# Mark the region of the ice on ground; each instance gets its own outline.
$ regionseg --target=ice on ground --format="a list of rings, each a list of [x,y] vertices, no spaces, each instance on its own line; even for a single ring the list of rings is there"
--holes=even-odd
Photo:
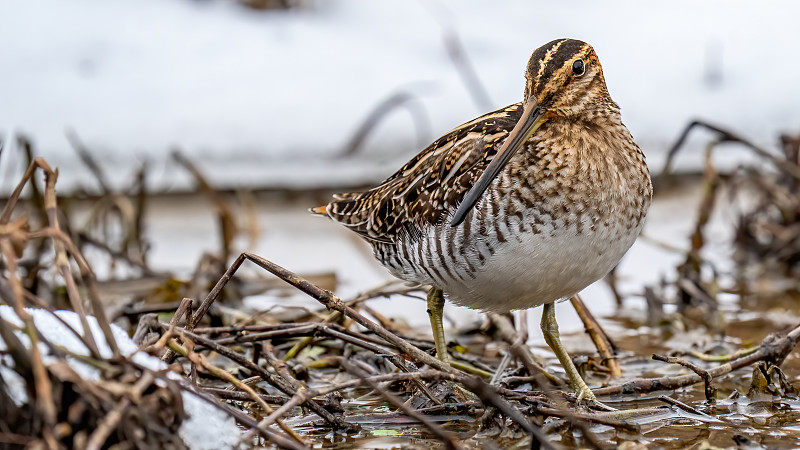
[[[236,448],[242,433],[237,426],[234,419],[186,390],[181,390],[184,408],[188,416],[179,428],[179,434],[189,448],[196,450]],[[31,308],[26,310],[33,318],[36,327],[46,339],[80,355],[88,355],[89,351],[74,334],[50,313],[44,310]],[[154,357],[138,350],[137,346],[122,329],[112,324],[111,329],[121,353],[137,363],[154,370],[166,369],[166,364]],[[23,381],[10,367],[13,363],[9,355],[1,358],[0,371],[6,383],[5,389],[17,404],[22,404],[28,401]],[[110,357],[112,353],[95,318],[89,315],[88,320],[90,328],[97,342],[99,352],[104,357]],[[73,359],[68,359],[70,366],[85,379],[97,380],[99,376],[98,370]],[[83,329],[78,315],[70,311],[57,311],[58,316],[80,333]],[[11,306],[0,304],[0,318],[16,325],[23,325]],[[40,347],[45,364],[53,360],[45,345],[40,343]],[[16,335],[26,346],[30,347],[30,341],[24,333],[17,331]],[[5,344],[0,338],[0,350],[6,350]]]

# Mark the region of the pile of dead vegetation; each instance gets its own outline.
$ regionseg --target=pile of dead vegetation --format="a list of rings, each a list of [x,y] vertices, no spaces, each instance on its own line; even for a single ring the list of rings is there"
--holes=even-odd
[[[789,380],[800,373],[791,353],[800,338],[800,325],[772,333],[762,340],[722,354],[655,346],[660,355],[641,352],[643,332],[632,330],[640,343],[627,347],[610,338],[577,297],[572,300],[598,352],[575,358],[602,404],[577,406],[568,386],[527,345],[527,319],[490,314],[484,322],[459,329],[451,350],[458,370],[434,358],[431,340],[370,307],[370,299],[393,296],[424,297],[425,287],[390,283],[344,301],[332,293],[337,281],[330,273],[305,278],[255,254],[244,253],[232,259],[231,241],[244,231],[228,198],[213,189],[189,160],[176,154],[176,160],[193,175],[218,212],[222,251],[199,261],[189,280],[151,269],[147,260],[145,167],[138,171],[130,190],[113,191],[86,148],[77,149],[103,189],[94,202],[88,226],[78,226],[65,199],[55,196],[57,173],[22,139],[18,147],[26,151],[30,166],[0,212],[0,301],[0,384],[0,447],[28,446],[32,448],[175,447],[207,448],[212,442],[203,433],[230,436],[225,446],[266,444],[284,448],[367,445],[374,440],[425,446],[436,440],[448,448],[524,445],[548,448],[564,446],[637,448],[655,443],[677,447],[715,440],[711,431],[721,426],[730,445],[751,443],[743,427],[765,426],[748,408],[763,407],[783,424],[799,421],[795,414],[774,412],[798,400]],[[714,317],[719,292],[737,292],[743,299],[764,293],[755,289],[765,272],[782,274],[782,283],[771,282],[771,296],[796,289],[800,228],[798,141],[784,138],[785,155],[777,156],[715,127],[720,140],[735,140],[757,150],[772,165],[771,170],[718,175],[709,158],[704,180],[705,193],[685,262],[675,269],[673,280],[645,291],[651,306],[665,312],[672,303],[688,321]],[[742,274],[735,285],[725,286],[702,256],[704,230],[722,184],[744,185],[758,186],[738,229],[736,242]],[[240,300],[252,294],[282,295],[288,289],[301,291],[319,302],[319,309],[279,308],[267,311],[248,311]],[[106,279],[99,279],[84,254],[89,248],[104,255]],[[221,414],[193,429],[186,424],[212,412]],[[709,432],[680,439],[681,433],[700,428]],[[255,266],[260,272],[241,275],[243,265]],[[707,327],[718,332],[725,323]],[[198,402],[211,409],[194,409]]]

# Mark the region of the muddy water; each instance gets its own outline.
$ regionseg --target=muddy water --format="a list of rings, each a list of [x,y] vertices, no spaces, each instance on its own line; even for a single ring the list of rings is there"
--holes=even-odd
[[[720,309],[725,320],[724,336],[710,334],[703,328],[671,317],[647,327],[647,306],[641,295],[645,286],[674,277],[674,267],[685,259],[680,250],[688,248],[688,237],[693,229],[700,192],[696,183],[687,183],[655,199],[642,238],[636,243],[618,268],[618,286],[626,301],[620,309],[605,282],[600,281],[586,289],[581,296],[618,346],[625,379],[686,373],[686,369],[648,359],[652,353],[666,354],[673,350],[732,351],[757,344],[769,333],[800,322],[800,298],[786,297],[762,301],[752,298],[743,303],[734,295],[720,295]],[[716,403],[705,403],[701,385],[667,394],[698,409],[702,414],[691,414],[674,407],[666,407],[656,394],[601,399],[609,405],[621,409],[659,407],[658,411],[631,420],[640,427],[640,434],[598,425],[589,428],[602,441],[609,444],[631,446],[637,444],[657,448],[726,448],[750,442],[770,447],[800,447],[800,403],[794,393],[785,397],[747,396],[752,376],[752,367],[713,380],[718,390]],[[239,238],[236,249],[255,252],[300,274],[334,272],[338,280],[337,293],[345,299],[392,278],[372,258],[367,246],[348,231],[327,220],[306,214],[306,208],[322,203],[326,196],[259,194],[251,220],[260,235]],[[150,261],[154,267],[188,276],[202,252],[217,251],[219,234],[211,205],[200,197],[164,197],[152,199],[148,212],[148,232],[152,247]],[[396,414],[379,396],[361,391],[345,392],[344,406],[349,419],[362,425],[361,434],[348,436],[334,434],[299,417],[286,421],[311,438],[317,447],[342,448],[398,448],[439,446],[437,442],[422,426]],[[473,410],[457,414],[433,415],[433,419],[463,439],[466,448],[482,448],[491,443],[504,448],[527,448],[531,441],[523,435],[500,430],[479,430],[480,411]],[[732,270],[730,240],[737,213],[736,207],[723,203],[709,224],[704,254],[723,272]],[[388,317],[407,322],[423,336],[429,334],[424,302],[406,298],[370,301],[370,306]],[[594,354],[594,349],[569,303],[556,307],[565,345],[573,355]],[[482,317],[474,311],[450,305],[446,307],[448,337],[470,347],[470,337],[459,334]],[[552,372],[564,374],[538,333],[539,309],[529,311],[530,343]],[[264,296],[247,299],[246,306],[263,310],[276,304],[316,308],[319,304],[301,295],[279,298]],[[554,442],[570,447],[581,443],[579,433],[567,427],[556,428],[549,436]],[[783,366],[789,382],[797,383],[800,375],[800,354],[795,350]],[[589,385],[617,384],[593,372],[589,377]],[[239,209],[240,224],[244,224],[244,210]],[[712,368],[715,363],[701,363]]]
[[[639,395],[606,396],[600,399],[607,405],[621,410],[648,409],[645,413],[628,418],[627,422],[638,426],[639,432],[620,430],[602,425],[591,425],[589,429],[601,443],[618,448],[662,448],[666,449],[703,448],[795,448],[800,446],[800,402],[795,394],[790,393],[783,397],[749,392],[752,380],[752,366],[712,380],[717,391],[715,402],[706,402],[702,384],[670,392],[657,392]],[[710,352],[715,348],[736,349],[758,341],[781,325],[766,318],[757,325],[749,318],[764,311],[751,310],[742,321],[737,314],[730,315],[725,338],[713,337],[700,330],[685,330],[690,339],[667,338],[669,327],[633,326],[634,322],[622,313],[606,317],[605,322],[622,331],[614,337],[619,348],[623,379],[614,381],[603,378],[602,374],[592,373],[588,377],[590,385],[614,384],[637,377],[655,377],[688,373],[686,369],[649,359],[651,353],[667,354],[671,351],[695,349]],[[442,448],[441,444],[421,425],[401,415],[393,413],[394,409],[378,396],[368,391],[346,391],[343,403],[348,418],[363,428],[359,434],[347,436],[333,434],[311,423],[302,426],[303,418],[294,419],[300,430],[320,448]],[[483,410],[477,408],[460,413],[429,416],[445,429],[457,434],[466,448],[530,448],[530,438],[511,429],[481,428]],[[547,435],[551,442],[570,448],[586,445],[579,432],[569,427],[558,427],[556,418],[547,418],[543,425],[552,428]],[[790,382],[800,385],[800,352],[793,351],[782,366]],[[693,413],[668,405],[659,399],[659,395],[667,395],[697,409],[699,413]],[[573,350],[584,338],[583,333],[575,332],[562,336],[567,347]],[[563,373],[551,355],[543,361],[552,373]],[[715,367],[717,363],[704,363],[692,360],[705,368]],[[458,336],[459,341],[470,347],[468,336]]]

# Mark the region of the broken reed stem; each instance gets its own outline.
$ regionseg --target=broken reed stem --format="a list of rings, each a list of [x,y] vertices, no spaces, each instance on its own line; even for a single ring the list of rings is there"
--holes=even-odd
[[[540,374],[554,385],[559,386],[563,384],[560,380],[550,374],[540,365],[536,361],[528,346],[519,337],[511,321],[506,316],[494,313],[487,313],[487,315],[497,329],[498,336],[510,346],[510,351],[515,357],[519,359],[531,375]]]
[[[25,186],[31,179],[37,168],[43,171],[45,175],[45,189],[43,205],[50,228],[39,231],[49,235],[52,239],[56,257],[56,263],[67,286],[68,295],[75,311],[79,316],[83,329],[84,341],[91,352],[97,353],[97,345],[88,323],[83,306],[71,275],[71,271],[64,247],[68,247],[74,259],[81,269],[81,274],[88,288],[90,301],[95,309],[94,313],[109,346],[116,357],[120,353],[117,346],[98,296],[95,277],[88,264],[69,238],[61,231],[58,219],[57,199],[55,185],[59,171],[51,169],[48,163],[42,158],[35,158],[29,165],[20,181],[9,198],[0,216],[0,225],[7,224]]]
[[[673,364],[678,364],[691,370],[699,376],[701,377],[704,383],[704,391],[706,399],[709,403],[715,401],[716,390],[712,385],[713,378],[708,371],[690,362],[677,357],[671,357],[653,354],[652,359]]]
[[[93,313],[104,336],[115,357],[119,356],[119,349],[110,326],[110,324],[105,314],[105,310],[101,302],[97,285],[96,276],[85,258],[68,235],[59,229],[52,226],[29,233],[31,238],[42,236],[46,236],[54,242],[61,242],[72,257],[79,269],[83,283],[87,289],[89,299],[93,309]]]
[[[234,386],[240,390],[245,392],[265,411],[271,414],[273,410],[259,395],[248,386],[226,371],[219,368],[207,362],[202,354],[195,353],[192,349],[193,345],[190,339],[183,338],[187,345],[185,348],[179,345],[173,340],[168,344],[171,349],[182,356],[186,357],[198,366],[202,367],[209,374]],[[302,445],[306,445],[302,438],[292,429],[279,419],[274,420],[277,425],[297,442]]]
[[[218,345],[215,342],[184,329],[178,328],[174,330],[184,339],[188,338],[194,343],[207,347],[241,365],[257,374],[268,383],[285,394],[291,396],[295,394],[295,389],[280,377],[268,371],[242,355],[224,346]],[[355,426],[346,422],[332,414],[311,398],[304,404],[311,410],[337,429],[347,430],[356,428]]]
[[[273,429],[259,427],[257,421],[243,412],[237,410],[206,393],[195,389],[188,384],[179,382],[167,377],[165,372],[153,372],[129,359],[127,363],[141,371],[151,373],[161,381],[165,383],[174,385],[180,390],[198,398],[230,416],[240,424],[245,427],[257,430],[267,441],[276,445],[280,448],[295,450],[308,450],[308,447],[300,444],[294,440]],[[235,393],[248,394],[240,391],[229,391]]]
[[[676,155],[687,139],[691,131],[696,128],[705,128],[718,134],[718,138],[719,142],[738,142],[751,150],[758,155],[768,160],[787,174],[795,178],[800,179],[800,166],[791,162],[788,160],[779,158],[772,153],[755,145],[747,139],[722,128],[701,120],[692,120],[686,127],[668,152],[665,164],[661,172],[655,178],[657,187],[662,184],[671,170],[673,161]]]
[[[249,260],[322,303],[327,309],[338,311],[366,328],[393,345],[415,360],[442,371],[448,372],[455,371],[450,366],[417,348],[398,336],[360,314],[332,293],[311,283],[294,273],[255,254],[249,253],[241,253],[222,276],[197,310],[195,322],[199,322],[219,295],[224,287],[245,260]]]
[[[579,317],[583,323],[586,331],[589,335],[596,347],[604,365],[610,370],[612,377],[620,377],[622,374],[620,366],[612,350],[613,345],[607,335],[598,322],[582,301],[579,295],[575,294],[570,300]]]
[[[303,339],[311,339],[318,333],[324,333],[332,337],[373,352],[377,355],[386,359],[402,371],[410,372],[403,358],[389,349],[372,343],[359,334],[343,328],[339,330],[331,327],[335,324],[328,325],[324,323],[309,323],[292,328],[288,328],[219,339],[212,341],[218,345],[228,345],[237,343],[254,342],[280,337],[291,337],[308,334],[312,336]],[[418,388],[429,398],[438,405],[443,403],[428,387],[421,383],[417,383]]]
[[[748,355],[716,367],[707,371],[709,375],[714,378],[718,377],[760,361],[769,361],[779,364],[796,345],[800,337],[800,325],[797,325],[785,335],[781,336],[776,333],[768,335],[759,346],[757,350]],[[629,381],[620,385],[601,388],[592,391],[597,395],[609,395],[643,393],[665,390],[664,391],[677,389],[703,381],[702,377],[695,373],[679,376],[669,376],[657,378],[642,378]]]
[[[0,247],[5,258],[13,299],[12,306],[17,316],[24,324],[23,330],[30,340],[30,359],[34,382],[35,404],[45,423],[42,431],[45,441],[50,448],[56,448],[56,441],[52,431],[57,422],[57,413],[53,397],[53,391],[48,372],[45,367],[39,347],[39,337],[32,316],[25,311],[23,302],[24,290],[21,281],[17,275],[18,269],[16,256],[11,242],[6,238],[0,238]]]
[[[698,208],[698,217],[695,223],[695,229],[691,237],[691,248],[690,257],[699,261],[700,258],[697,254],[702,248],[705,242],[704,233],[704,229],[708,222],[713,212],[717,197],[716,193],[719,188],[721,181],[713,163],[713,149],[718,145],[719,141],[712,141],[706,146],[703,180],[703,196]],[[685,262],[688,266],[689,261]]]
[[[340,358],[340,365],[353,374],[365,381],[374,390],[395,407],[402,411],[406,415],[420,422],[434,434],[438,439],[444,443],[446,448],[450,450],[458,450],[463,448],[459,442],[458,437],[454,434],[444,430],[431,420],[422,414],[407,406],[403,400],[382,388],[380,384],[370,379],[365,372],[349,362],[344,358]]]
[[[728,355],[711,355],[694,350],[686,351],[680,351],[673,353],[677,356],[691,356],[705,362],[726,363],[751,354],[758,350],[758,346],[740,350]]]
[[[664,402],[677,407],[685,411],[711,420],[715,422],[721,422],[721,421],[691,406],[676,399],[670,397],[666,395],[661,395],[657,398]]]

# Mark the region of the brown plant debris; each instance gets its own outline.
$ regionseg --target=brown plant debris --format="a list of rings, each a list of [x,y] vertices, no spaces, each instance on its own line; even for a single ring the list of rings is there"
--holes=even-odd
[[[0,448],[183,448],[178,430],[186,418],[181,393],[191,390],[235,420],[243,429],[242,444],[288,448],[374,446],[438,446],[450,449],[519,446],[538,448],[617,448],[757,445],[800,444],[797,388],[792,384],[800,374],[800,360],[793,351],[800,339],[800,318],[796,306],[800,260],[800,139],[783,136],[780,154],[759,148],[736,134],[698,121],[691,124],[675,145],[666,168],[692,128],[705,127],[716,134],[707,148],[697,219],[680,264],[657,286],[642,286],[651,317],[639,324],[621,312],[610,319],[625,325],[627,333],[609,335],[577,296],[572,302],[596,349],[574,358],[607,410],[577,406],[561,375],[528,346],[527,318],[490,314],[485,323],[452,331],[453,366],[437,360],[429,337],[385,315],[370,302],[376,298],[422,297],[425,287],[389,283],[347,300],[335,295],[335,274],[299,275],[265,258],[246,252],[232,259],[239,236],[257,237],[250,195],[233,197],[215,189],[190,158],[175,152],[176,163],[191,173],[204,197],[210,200],[219,220],[219,255],[203,255],[188,279],[152,269],[148,259],[146,167],[139,168],[129,189],[117,189],[74,132],[69,138],[99,186],[85,226],[78,225],[69,206],[79,199],[56,196],[57,171],[35,155],[30,139],[17,139],[30,165],[0,210],[0,300],[12,309],[21,322],[0,321]],[[728,199],[745,198],[734,240],[737,268],[733,274],[718,270],[704,254],[712,215]],[[82,325],[80,333],[54,314],[89,353],[81,355],[45,338],[26,308],[74,310]],[[743,168],[731,174],[719,174],[711,157],[720,142],[743,144],[770,165],[770,169]],[[139,347],[171,364],[168,371],[152,371],[124,356],[112,333],[111,322],[129,330]],[[318,301],[318,308],[293,308],[288,304],[265,311],[250,311],[242,302],[247,296],[263,294],[279,297],[301,292]],[[766,312],[775,298],[797,325],[779,328]],[[22,380],[29,401],[20,404],[9,391],[10,373]],[[696,332],[698,345],[673,345],[670,337]],[[74,368],[75,359],[98,370],[99,377],[90,380]],[[722,294],[738,294],[737,315],[719,303]],[[637,299],[611,286],[620,306]],[[104,256],[103,263],[83,257],[88,249]],[[98,280],[97,273],[127,274]],[[660,243],[667,248],[681,248],[684,243]],[[752,315],[765,325],[754,328]],[[100,327],[88,327],[92,315]]]

